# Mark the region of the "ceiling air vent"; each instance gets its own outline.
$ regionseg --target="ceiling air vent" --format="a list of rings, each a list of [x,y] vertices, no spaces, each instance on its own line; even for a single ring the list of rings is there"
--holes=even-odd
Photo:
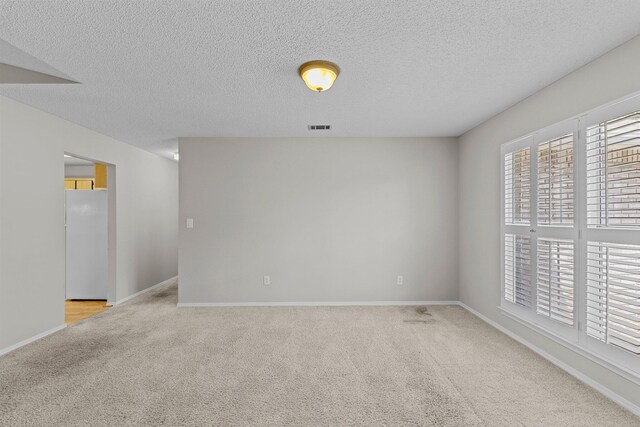
[[[308,125],[308,130],[312,131],[321,130],[331,130],[331,125]]]

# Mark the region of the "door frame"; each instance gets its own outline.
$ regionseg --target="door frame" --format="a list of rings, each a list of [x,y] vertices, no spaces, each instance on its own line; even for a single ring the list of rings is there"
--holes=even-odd
[[[97,159],[72,152],[64,151],[64,155],[70,156],[84,160],[107,165],[107,266],[107,282],[108,286],[107,299],[107,305],[112,306],[116,304],[117,274],[117,230],[116,187],[117,183],[116,176],[116,165]],[[67,255],[65,238],[64,256],[63,260],[65,272],[65,291],[62,296],[66,299],[66,259]],[[63,201],[65,196],[63,184],[61,184]],[[66,211],[64,221],[66,222]],[[63,171],[64,169],[64,160],[63,162]]]

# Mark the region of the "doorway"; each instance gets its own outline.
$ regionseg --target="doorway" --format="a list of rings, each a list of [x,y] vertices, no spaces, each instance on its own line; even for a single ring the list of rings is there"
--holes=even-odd
[[[65,220],[65,322],[69,325],[106,310],[111,306],[107,303],[110,294],[109,283],[109,203],[108,168],[106,164],[66,154],[64,158]]]

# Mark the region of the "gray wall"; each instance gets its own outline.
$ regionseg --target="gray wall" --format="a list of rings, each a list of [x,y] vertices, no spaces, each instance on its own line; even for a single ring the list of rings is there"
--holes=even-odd
[[[65,165],[64,168],[65,174],[65,178],[93,178],[95,175],[95,165]]]
[[[179,303],[457,300],[457,142],[450,138],[414,139],[342,139],[300,138],[296,139],[189,138],[180,140],[180,200]],[[184,220],[194,218],[194,229],[186,229]],[[272,285],[262,285],[263,275],[271,275]],[[396,285],[396,275],[404,275],[404,285]]]
[[[640,387],[585,359],[501,315],[497,308],[500,303],[501,278],[500,265],[500,145],[510,140],[640,90],[640,37],[638,37],[560,80],[467,133],[460,138],[459,166],[460,170],[459,193],[460,207],[460,284],[459,289],[461,301],[496,322],[513,331],[564,362],[581,371],[635,404],[640,406]]]
[[[117,232],[116,299],[120,299],[177,275],[177,166],[175,162],[133,147],[4,97],[0,97],[0,351],[21,341],[64,324],[65,268],[64,253],[64,152],[116,165],[116,202]],[[30,159],[28,167],[14,159]]]

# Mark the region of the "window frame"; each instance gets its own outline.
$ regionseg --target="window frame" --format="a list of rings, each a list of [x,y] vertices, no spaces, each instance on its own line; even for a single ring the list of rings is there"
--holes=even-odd
[[[578,258],[578,236],[576,200],[577,191],[576,160],[575,154],[579,135],[578,121],[574,119],[556,124],[505,144],[501,145],[501,177],[500,181],[501,213],[501,251],[500,255],[501,269],[501,309],[506,310],[528,322],[554,332],[562,338],[571,342],[578,343],[578,290],[577,281],[579,276],[575,262]],[[574,168],[573,177],[574,199],[574,220],[572,225],[565,224],[559,225],[538,225],[538,145],[566,134],[573,134],[574,152]],[[557,240],[571,240],[574,245],[574,287],[573,326],[569,326],[555,320],[537,314],[537,264],[538,254],[537,247],[538,239]],[[529,146],[531,159],[530,170],[530,224],[505,224],[505,178],[504,161],[507,154]],[[507,234],[525,235],[531,239],[531,307],[524,307],[505,300],[505,256],[504,237]]]
[[[503,314],[608,368],[613,370],[636,384],[640,384],[640,356],[603,342],[586,334],[587,245],[588,241],[640,245],[640,227],[633,229],[629,227],[587,227],[587,185],[586,166],[587,156],[586,131],[588,127],[640,110],[640,92],[638,92],[502,144],[500,150],[500,267],[501,283],[499,308]],[[562,225],[538,225],[538,144],[571,132],[574,134],[573,166],[574,222],[572,226]],[[536,314],[537,290],[538,239],[552,239],[572,240],[574,244],[574,323],[572,329],[558,322]],[[529,225],[517,225],[505,224],[505,172],[504,168],[505,154],[529,146],[531,151],[530,179],[531,187],[531,221]],[[531,307],[522,307],[505,300],[505,234],[519,234],[531,237],[531,264],[532,302]]]
[[[636,95],[626,99],[621,100],[611,105],[596,109],[581,116],[582,148],[585,166],[584,171],[583,189],[584,195],[584,204],[582,208],[586,213],[586,194],[587,190],[586,181],[586,129],[592,125],[616,118],[640,109],[640,95]],[[584,254],[587,250],[588,242],[600,242],[635,245],[640,245],[640,228],[606,226],[598,227],[588,226],[586,215],[583,215],[581,226],[583,233],[583,237],[580,242]],[[640,356],[636,356],[631,353],[596,339],[588,335],[585,327],[581,332],[581,344],[591,351],[626,367],[629,366],[638,365],[637,370],[631,370],[640,378]],[[587,260],[585,256],[580,258],[583,274],[579,279],[586,289],[586,268]],[[586,292],[580,303],[581,307],[586,311]],[[583,313],[582,320],[586,322],[586,313]]]

